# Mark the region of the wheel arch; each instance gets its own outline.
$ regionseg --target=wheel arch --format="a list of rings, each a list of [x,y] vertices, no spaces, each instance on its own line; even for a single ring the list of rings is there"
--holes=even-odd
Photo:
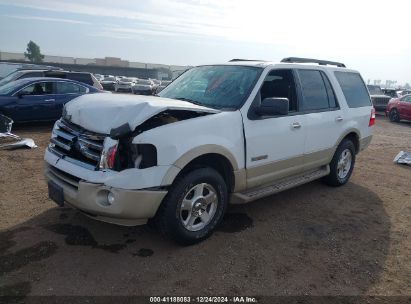
[[[343,140],[348,139],[352,141],[355,147],[355,149],[356,155],[360,150],[360,134],[358,130],[354,129],[349,129],[351,130],[348,130],[342,134],[337,142],[336,147],[336,148],[340,145]]]
[[[235,180],[234,171],[238,170],[238,164],[234,156],[226,148],[215,145],[204,145],[189,151],[184,154],[173,164],[173,168],[178,168],[178,170],[169,170],[163,180],[162,185],[170,185],[178,178],[196,168],[207,167],[212,168],[221,174],[227,185],[229,192],[232,192],[235,187]]]

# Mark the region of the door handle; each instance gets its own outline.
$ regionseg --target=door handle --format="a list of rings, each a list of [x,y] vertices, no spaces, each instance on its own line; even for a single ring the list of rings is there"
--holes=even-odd
[[[291,127],[292,125],[292,128],[296,129],[301,128],[301,124],[299,122],[296,122],[292,123]]]
[[[338,122],[343,121],[343,117],[340,116],[336,117],[335,121],[336,120]]]
[[[53,102],[56,100],[54,99],[46,99],[45,102]]]

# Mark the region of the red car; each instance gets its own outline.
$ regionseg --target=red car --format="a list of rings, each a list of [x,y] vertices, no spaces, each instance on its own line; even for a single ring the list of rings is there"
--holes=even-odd
[[[392,122],[398,122],[403,119],[406,120],[410,120],[411,122],[411,95],[407,95],[397,98],[392,98],[387,105],[386,110],[386,114]]]

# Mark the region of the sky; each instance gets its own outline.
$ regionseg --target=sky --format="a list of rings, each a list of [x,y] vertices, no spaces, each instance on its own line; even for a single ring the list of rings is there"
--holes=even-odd
[[[346,0],[342,1],[318,0],[289,0],[285,1],[267,0],[67,0],[0,0],[0,51],[23,52],[29,40],[36,42],[40,47],[43,54],[84,58],[120,57],[125,60],[176,65],[195,65],[225,62],[233,58],[257,59],[279,61],[285,57],[308,57],[343,62],[349,67],[360,71],[365,79],[396,80],[400,83],[411,82],[411,21],[409,17],[411,10],[411,1],[396,0],[386,1]]]

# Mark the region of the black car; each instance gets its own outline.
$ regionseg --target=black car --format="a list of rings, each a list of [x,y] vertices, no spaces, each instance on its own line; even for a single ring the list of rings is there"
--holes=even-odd
[[[78,81],[89,85],[94,87],[99,90],[103,89],[101,85],[97,79],[90,73],[86,72],[76,72],[60,70],[51,70],[39,69],[35,70],[33,69],[21,70],[22,69],[14,71],[7,76],[0,80],[0,87],[5,84],[15,80],[27,78],[38,77],[50,77],[66,79]]]

